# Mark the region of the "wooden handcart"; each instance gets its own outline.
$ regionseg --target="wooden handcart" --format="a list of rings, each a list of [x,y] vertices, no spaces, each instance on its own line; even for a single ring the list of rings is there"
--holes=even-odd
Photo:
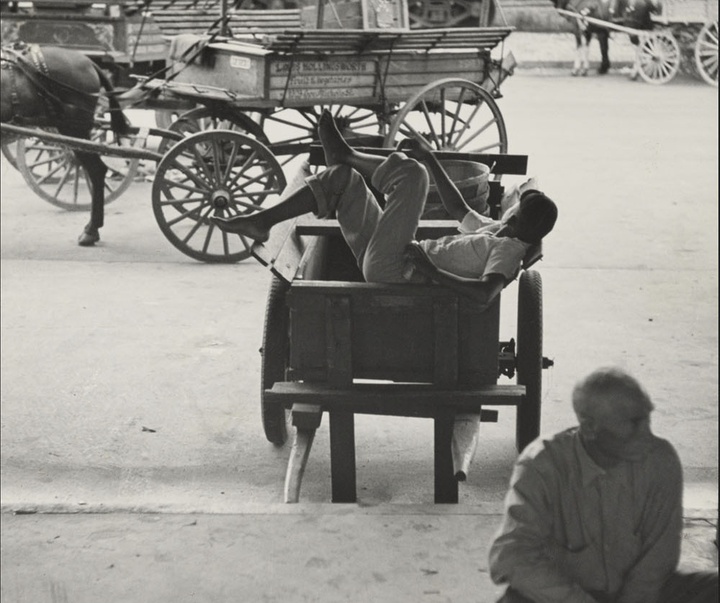
[[[517,337],[505,342],[499,339],[500,297],[484,312],[472,300],[445,287],[429,285],[365,283],[335,221],[301,218],[296,222],[276,226],[267,244],[255,246],[252,253],[274,273],[268,296],[262,350],[262,420],[267,439],[279,446],[287,440],[289,419],[294,431],[285,484],[285,502],[298,502],[303,474],[316,430],[324,413],[329,415],[333,502],[356,502],[354,415],[365,414],[431,418],[434,422],[434,476],[435,503],[457,503],[459,486],[454,474],[452,455],[453,424],[458,413],[477,413],[482,421],[496,421],[498,412],[487,407],[517,407],[516,444],[519,450],[539,434],[543,369],[553,363],[542,356],[542,283],[539,273],[529,267],[538,256],[527,257],[519,281]],[[525,174],[527,157],[514,155],[470,155],[442,152],[441,158],[469,158],[492,166],[501,173]],[[456,222],[420,221],[417,238],[434,238],[456,232]],[[492,182],[490,202],[496,213],[503,190],[499,182]],[[517,384],[498,384],[499,376],[516,377]]]

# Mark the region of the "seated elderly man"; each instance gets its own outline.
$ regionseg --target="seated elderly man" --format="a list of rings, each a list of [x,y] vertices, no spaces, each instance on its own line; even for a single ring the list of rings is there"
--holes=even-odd
[[[596,370],[576,385],[571,398],[580,426],[531,443],[517,459],[505,503],[504,521],[490,550],[490,573],[495,583],[510,585],[500,603],[709,603],[718,601],[718,572],[678,573],[682,532],[682,470],[677,453],[669,442],[654,435],[649,427],[653,404],[637,380],[615,367]]]

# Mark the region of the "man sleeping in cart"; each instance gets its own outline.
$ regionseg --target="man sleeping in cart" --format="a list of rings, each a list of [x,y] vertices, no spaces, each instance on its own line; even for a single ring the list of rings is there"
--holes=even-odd
[[[429,262],[437,273],[435,279],[451,287],[456,283],[473,281],[474,287],[461,287],[463,294],[471,294],[481,306],[487,307],[507,283],[515,277],[529,248],[538,244],[553,229],[557,216],[557,208],[554,202],[541,192],[533,189],[524,190],[513,205],[505,210],[501,220],[493,220],[471,209],[426,142],[421,139],[409,140],[404,152],[394,152],[387,158],[360,152],[348,145],[339,132],[330,113],[325,111],[319,122],[319,137],[323,147],[328,169],[306,179],[306,184],[277,205],[253,214],[229,218],[211,217],[212,221],[224,231],[241,235],[261,243],[267,241],[270,229],[280,222],[310,213],[322,218],[336,217],[343,235],[366,281],[380,283],[426,282],[428,278],[412,267],[419,262]],[[428,168],[432,174],[442,202],[450,217],[459,221],[459,233],[434,240],[415,241],[415,235],[429,190]],[[381,207],[367,182],[384,195],[385,207]]]

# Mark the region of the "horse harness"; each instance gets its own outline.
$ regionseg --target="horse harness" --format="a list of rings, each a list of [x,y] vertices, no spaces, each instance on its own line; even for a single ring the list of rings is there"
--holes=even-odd
[[[0,50],[0,61],[2,69],[9,69],[11,73],[10,93],[12,113],[11,122],[22,125],[24,121],[17,86],[18,77],[21,73],[34,87],[43,101],[50,122],[57,121],[63,118],[67,107],[76,108],[87,113],[94,114],[97,103],[98,95],[85,92],[52,78],[41,49],[39,45],[17,42],[8,46],[3,46]]]

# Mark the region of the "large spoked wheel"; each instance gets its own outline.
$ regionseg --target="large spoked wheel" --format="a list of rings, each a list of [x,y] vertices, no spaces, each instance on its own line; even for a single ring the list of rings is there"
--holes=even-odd
[[[226,109],[221,114],[206,107],[198,107],[182,114],[172,121],[166,129],[187,136],[203,131],[214,130],[230,130],[248,134],[268,146],[269,141],[258,123],[243,113]],[[164,137],[159,146],[159,152],[164,153],[176,142]]]
[[[672,80],[678,73],[681,61],[681,52],[677,41],[670,31],[661,31],[649,35],[641,39],[638,54],[640,76],[647,82],[656,85],[664,84]]]
[[[702,78],[709,84],[718,87],[718,21],[707,23],[700,32],[697,39],[695,47],[695,61],[697,69]]]
[[[17,142],[12,142],[10,143],[3,143],[1,146],[2,155],[3,155],[13,168],[18,169],[16,157],[17,149]]]
[[[381,146],[386,125],[376,108],[339,105],[318,105],[307,108],[284,108],[261,116],[260,121],[262,128],[269,140],[269,145],[282,164],[287,164],[299,155],[306,153],[312,143],[318,142],[318,122],[323,111],[327,110],[333,115],[335,122],[344,138],[352,142],[353,138],[361,146]]]
[[[287,439],[287,425],[289,418],[289,414],[281,404],[267,402],[265,398],[265,390],[271,389],[274,383],[285,380],[289,351],[289,311],[285,302],[285,297],[289,287],[286,283],[274,275],[270,285],[266,308],[262,350],[261,379],[261,413],[263,426],[266,437],[271,443],[280,446],[284,444]]]
[[[64,145],[44,141],[38,138],[23,138],[17,141],[16,152],[17,166],[26,182],[34,192],[44,200],[63,209],[73,211],[85,211],[91,208],[91,193],[85,171],[81,169],[72,150]],[[121,196],[135,179],[139,160],[107,156],[102,156],[103,162],[109,167],[105,179],[105,204],[107,205]],[[100,122],[91,137],[94,142],[110,145],[116,144],[115,137],[109,126],[109,122]]]
[[[522,273],[519,280],[517,338],[516,367],[518,384],[526,386],[526,397],[517,410],[516,435],[516,445],[518,452],[539,435],[540,431],[542,384],[542,339],[543,335],[542,312],[542,283],[540,273],[530,270]]]
[[[285,189],[286,181],[281,167],[268,148],[253,138],[240,133],[226,130],[199,132],[175,144],[165,155],[158,165],[152,189],[152,201],[155,217],[164,235],[180,251],[197,260],[216,263],[233,263],[249,258],[252,242],[242,237],[223,232],[210,221],[211,216],[229,217],[256,212],[266,202],[275,198]]]
[[[506,153],[508,147],[506,127],[499,108],[490,94],[478,85],[467,80],[456,78],[449,78],[434,82],[423,88],[405,104],[394,118],[384,142],[384,147],[393,148],[403,140],[420,134],[437,150],[482,153]]]

